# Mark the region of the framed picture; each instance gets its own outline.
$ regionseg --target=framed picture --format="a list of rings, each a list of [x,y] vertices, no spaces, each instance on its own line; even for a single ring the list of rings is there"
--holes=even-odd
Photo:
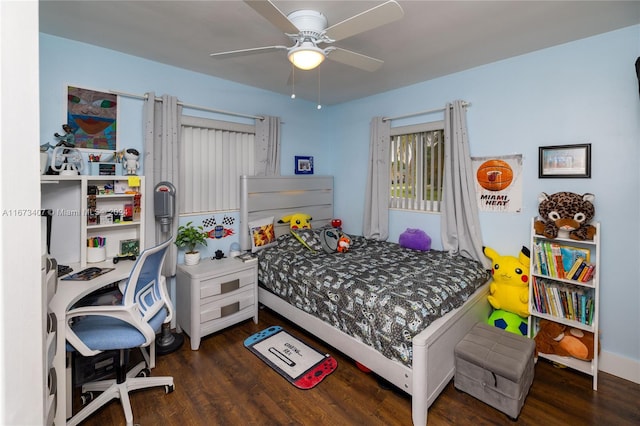
[[[140,251],[139,244],[139,239],[128,239],[126,240],[120,240],[120,255],[134,255],[138,256]]]
[[[65,141],[73,143],[76,148],[97,151],[95,150],[117,151],[117,128],[118,106],[118,96],[111,93],[69,85],[65,85],[67,110],[64,130],[66,134],[63,137]]]
[[[575,144],[571,145],[543,146],[539,148],[539,178],[591,178],[591,144]]]
[[[313,174],[313,156],[295,156],[295,174]]]

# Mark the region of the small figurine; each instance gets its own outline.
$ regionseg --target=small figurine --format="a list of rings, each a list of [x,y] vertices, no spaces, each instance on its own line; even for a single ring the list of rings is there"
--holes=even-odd
[[[75,136],[74,131],[71,126],[67,124],[62,124],[62,128],[65,133],[63,136],[58,133],[54,133],[54,136],[60,140],[57,146],[63,146],[72,148],[75,147]]]
[[[130,148],[125,150],[124,155],[123,163],[126,170],[126,175],[136,175],[136,172],[139,166],[139,162],[137,161],[139,157],[139,153],[136,149]]]

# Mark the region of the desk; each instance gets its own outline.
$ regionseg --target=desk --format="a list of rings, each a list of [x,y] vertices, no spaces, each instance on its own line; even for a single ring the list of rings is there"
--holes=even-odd
[[[65,425],[66,421],[72,414],[72,387],[70,370],[66,370],[66,313],[71,306],[85,296],[112,283],[128,278],[134,264],[132,261],[121,261],[116,264],[109,261],[89,265],[104,268],[115,268],[114,270],[88,281],[65,281],[59,278],[57,289],[48,306],[56,316],[57,340],[53,366],[57,372],[57,396],[55,420],[55,425]],[[80,264],[71,264],[74,273],[81,271]]]

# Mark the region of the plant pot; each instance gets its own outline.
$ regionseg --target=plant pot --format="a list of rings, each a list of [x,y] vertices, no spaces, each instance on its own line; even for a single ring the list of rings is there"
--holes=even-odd
[[[194,252],[186,252],[184,258],[184,263],[189,266],[198,264],[200,260],[200,253],[201,252],[198,251]]]

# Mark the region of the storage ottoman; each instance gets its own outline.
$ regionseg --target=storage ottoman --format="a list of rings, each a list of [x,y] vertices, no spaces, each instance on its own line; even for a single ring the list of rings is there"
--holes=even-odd
[[[455,367],[454,386],[493,407],[505,413],[513,419],[517,419],[533,380],[534,372],[534,358],[535,344],[532,339],[511,333],[484,323],[477,323],[471,330],[455,347]]]

